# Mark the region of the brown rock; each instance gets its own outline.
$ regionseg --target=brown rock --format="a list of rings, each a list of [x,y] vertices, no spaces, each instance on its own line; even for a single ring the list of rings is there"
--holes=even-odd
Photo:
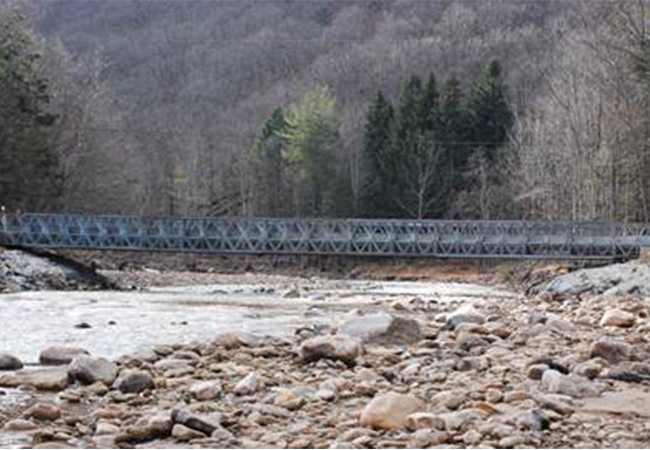
[[[431,413],[423,412],[417,412],[409,415],[406,419],[405,424],[406,428],[412,431],[422,429],[432,429],[445,430],[445,423],[443,419],[436,415]]]
[[[59,408],[55,405],[48,403],[36,403],[26,411],[23,415],[26,418],[32,418],[37,420],[46,421],[55,421],[61,417],[61,412]]]
[[[28,385],[38,390],[49,391],[58,391],[68,388],[69,382],[67,368],[64,367],[60,368],[51,368],[26,371],[20,371],[14,374],[9,374],[0,376],[0,386],[5,387],[17,387],[23,385]]]
[[[353,364],[358,357],[362,354],[363,350],[360,340],[347,336],[337,335],[335,336],[320,336],[309,339],[302,343],[299,351],[301,358],[304,362],[311,362],[323,359],[340,360],[348,364]]]
[[[602,338],[602,339],[592,344],[590,351],[591,357],[594,358],[599,357],[607,361],[612,364],[616,364],[622,361],[628,360],[630,356],[631,350],[629,345],[623,342],[609,338]]]

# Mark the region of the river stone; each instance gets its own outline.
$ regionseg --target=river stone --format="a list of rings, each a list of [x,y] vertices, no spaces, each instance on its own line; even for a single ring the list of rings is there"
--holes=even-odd
[[[600,326],[631,327],[635,324],[636,319],[635,315],[629,312],[623,310],[617,309],[613,309],[607,311],[603,316],[600,322]]]
[[[31,419],[31,418],[42,421],[55,421],[61,417],[61,412],[57,406],[52,404],[48,403],[39,402],[30,407],[23,415],[27,419]]]
[[[309,339],[302,343],[299,351],[301,358],[304,362],[310,362],[322,359],[340,360],[351,365],[362,354],[363,348],[360,340],[351,337],[343,336],[335,336],[329,335],[327,336],[320,336]]]
[[[575,398],[594,397],[600,395],[600,389],[590,381],[581,378],[574,375],[564,375],[557,371],[553,370],[546,370],[542,377],[542,384],[549,393],[565,395]]]
[[[361,425],[374,427],[389,430],[398,429],[405,425],[407,419],[410,415],[423,409],[424,405],[422,401],[411,395],[392,392],[388,392],[376,396],[366,405],[361,414],[360,421]]]
[[[459,308],[447,316],[446,321],[447,326],[453,329],[457,326],[463,323],[469,323],[482,324],[486,321],[482,314],[475,309],[472,305],[466,305]]]
[[[407,416],[405,424],[408,429],[413,431],[421,429],[432,429],[445,430],[445,423],[443,419],[437,415],[431,413],[425,412],[417,412]]]
[[[644,391],[640,389],[631,389],[619,392],[609,392],[604,394],[599,398],[587,398],[582,401],[579,412],[599,414],[606,413],[620,415],[633,415],[650,418],[650,393]]]
[[[4,426],[3,429],[7,431],[31,431],[40,427],[33,422],[29,420],[19,419],[9,420]]]
[[[202,382],[198,382],[194,384],[190,387],[188,391],[192,397],[200,401],[205,401],[214,400],[220,397],[222,392],[222,388],[219,381],[204,381]]]
[[[0,371],[8,371],[19,370],[23,368],[22,362],[16,357],[12,355],[5,353],[0,353]]]
[[[53,346],[45,349],[40,353],[39,360],[41,364],[48,365],[63,365],[71,363],[73,359],[79,356],[90,355],[90,354],[87,350],[77,347]]]
[[[138,393],[148,389],[154,389],[154,383],[153,379],[149,373],[144,371],[126,369],[128,370],[123,370],[115,381],[114,386],[122,392],[125,393]]]
[[[89,385],[98,382],[103,383],[109,387],[115,380],[118,374],[118,369],[117,365],[103,358],[95,358],[87,356],[82,356],[74,359],[68,369],[68,373],[71,379],[80,381],[82,384]]]
[[[236,384],[233,391],[236,395],[252,395],[258,390],[260,383],[259,379],[259,375],[255,372],[251,372],[245,377]]]
[[[259,338],[253,334],[242,332],[229,332],[218,335],[214,340],[213,345],[221,346],[227,349],[235,349],[241,347],[256,347],[259,343]]]
[[[193,439],[197,439],[206,437],[205,434],[180,424],[175,424],[172,429],[172,434],[171,432],[172,437],[179,441],[184,442],[189,441]]]
[[[40,369],[31,371],[20,371],[14,374],[7,374],[0,377],[0,387],[17,387],[21,385],[26,385],[34,387],[38,390],[49,391],[58,391],[66,389],[69,384],[69,379],[66,367],[57,368]]]
[[[629,345],[623,342],[609,338],[603,338],[591,345],[590,354],[592,358],[600,357],[612,364],[616,364],[629,359],[631,351]]]
[[[419,324],[416,320],[397,317],[386,314],[375,314],[358,317],[355,317],[346,321],[339,330],[340,334],[351,336],[361,339],[365,343],[369,343],[381,345],[410,345],[419,342],[422,338],[422,332]]]

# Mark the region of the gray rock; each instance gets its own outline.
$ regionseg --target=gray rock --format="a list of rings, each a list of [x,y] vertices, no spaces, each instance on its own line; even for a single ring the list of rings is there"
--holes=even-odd
[[[12,355],[5,353],[0,353],[0,371],[8,371],[19,370],[23,368],[22,362],[16,357]]]
[[[221,427],[217,424],[211,423],[192,414],[182,409],[174,409],[171,414],[171,419],[174,424],[179,424],[208,436],[209,436]]]
[[[63,365],[71,363],[77,356],[87,356],[91,354],[87,350],[77,347],[57,346],[53,346],[45,349],[40,353],[39,360],[41,364],[48,365]]]
[[[219,381],[204,381],[202,382],[198,382],[192,385],[188,390],[189,394],[194,398],[200,401],[205,401],[214,400],[220,397],[222,392],[222,388]]]
[[[650,294],[650,266],[631,262],[623,264],[616,264],[603,267],[579,270],[558,277],[540,286],[536,291],[562,295],[576,295],[587,292],[611,296],[634,293],[647,298]]]
[[[542,377],[542,385],[546,388],[549,393],[565,395],[575,398],[595,397],[600,395],[600,388],[588,380],[572,375],[564,375],[557,371],[553,370],[546,370]]]
[[[82,356],[74,359],[68,369],[68,373],[71,379],[80,381],[82,384],[89,385],[97,382],[101,382],[108,386],[114,382],[118,374],[118,369],[117,365],[103,358],[95,358],[87,356]]]
[[[365,343],[369,343],[381,345],[410,345],[419,342],[422,338],[422,332],[419,324],[416,320],[397,317],[386,314],[375,314],[358,317],[355,317],[346,321],[339,330],[340,334],[351,336],[361,339]]]
[[[327,335],[329,336],[320,336],[309,339],[303,342],[299,350],[300,355],[303,362],[311,362],[323,359],[340,360],[348,364],[353,364],[356,360],[363,352],[363,348],[360,340],[352,337],[339,335],[335,336]]]
[[[114,386],[122,392],[125,393],[137,393],[154,388],[154,383],[153,379],[149,373],[144,371],[126,369],[128,370],[123,370],[115,381]]]

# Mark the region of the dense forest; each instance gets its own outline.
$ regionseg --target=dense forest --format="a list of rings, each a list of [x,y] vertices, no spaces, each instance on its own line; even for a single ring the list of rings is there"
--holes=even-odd
[[[448,0],[224,0],[219,2],[195,0],[86,1],[82,0],[3,0],[0,7],[0,202],[10,210],[251,216],[613,220],[650,221],[650,127],[650,38],[647,34],[650,4],[643,0],[594,1]]]

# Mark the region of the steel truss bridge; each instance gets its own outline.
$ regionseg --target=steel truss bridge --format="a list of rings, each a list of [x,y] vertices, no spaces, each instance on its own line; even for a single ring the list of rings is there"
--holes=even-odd
[[[650,246],[650,225],[610,223],[539,222],[531,221],[449,221],[411,220],[340,220],[225,218],[190,218],[170,217],[160,218],[114,215],[38,214],[0,214],[0,245],[22,247],[109,250],[129,250],[227,254],[355,255],[415,257],[569,259],[621,259],[637,257],[641,247]]]

